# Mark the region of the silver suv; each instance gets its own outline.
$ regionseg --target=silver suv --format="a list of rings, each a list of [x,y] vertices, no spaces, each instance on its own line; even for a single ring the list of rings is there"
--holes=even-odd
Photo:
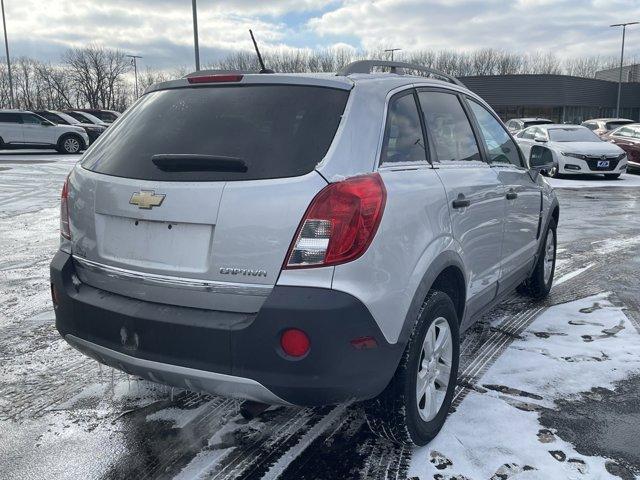
[[[372,430],[400,442],[425,444],[437,434],[447,415],[456,383],[460,335],[473,321],[517,287],[539,298],[550,292],[554,272],[558,202],[538,171],[550,167],[537,158],[531,169],[500,120],[482,99],[448,76],[412,65],[378,61],[352,63],[336,75],[257,74],[202,72],[154,86],[91,147],[63,185],[61,209],[61,247],[50,265],[57,330],[72,346],[103,363],[151,381],[269,404],[317,405],[362,400]],[[445,81],[405,74],[422,70]],[[391,68],[391,73],[370,73],[378,67]]]

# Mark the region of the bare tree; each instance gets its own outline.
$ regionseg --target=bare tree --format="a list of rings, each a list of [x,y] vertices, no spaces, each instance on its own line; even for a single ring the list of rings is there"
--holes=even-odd
[[[57,109],[90,107],[123,110],[135,101],[131,66],[123,52],[96,46],[69,50],[62,56],[62,63],[45,63],[26,57],[16,59],[13,71],[16,101],[16,107],[32,109],[50,108]],[[618,58],[596,56],[560,59],[550,52],[533,52],[521,54],[494,49],[480,49],[468,52],[421,50],[399,52],[398,59],[427,67],[434,68],[455,76],[524,74],[563,74],[593,78],[597,71],[618,66]],[[386,59],[389,55],[383,49],[358,51],[332,48],[317,50],[278,50],[264,52],[266,66],[280,72],[334,72],[354,60],[371,58]],[[256,71],[260,68],[254,51],[237,51],[209,64],[209,68],[229,70]],[[156,70],[147,67],[140,75],[139,84],[144,89],[155,83],[184,76],[189,70],[183,66],[172,71]],[[9,90],[6,63],[0,59],[0,106],[9,105]],[[639,58],[629,57],[626,64],[638,63]]]
[[[124,53],[118,50],[112,50],[97,46],[91,46],[84,48],[77,48],[68,50],[63,57],[75,90],[77,103],[86,105],[91,108],[116,108],[123,105],[127,102],[124,98],[128,97],[127,87],[124,76],[131,68],[130,64],[127,60]]]

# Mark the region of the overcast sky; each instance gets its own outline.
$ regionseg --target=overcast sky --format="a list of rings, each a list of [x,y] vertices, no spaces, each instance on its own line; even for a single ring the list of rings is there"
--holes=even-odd
[[[198,0],[201,56],[203,64],[234,50],[252,49],[247,30],[252,27],[262,49],[324,48],[339,47],[361,49],[396,47],[406,49],[438,49],[472,50],[483,46],[517,52],[534,51],[552,51],[559,56],[620,55],[620,29],[607,28],[609,24],[640,19],[640,0],[281,0]],[[5,0],[11,56],[24,55],[56,62],[66,48],[94,43],[145,56],[142,64],[163,68],[193,65],[193,36],[190,0]],[[630,27],[627,32],[627,54],[640,56],[640,25]]]

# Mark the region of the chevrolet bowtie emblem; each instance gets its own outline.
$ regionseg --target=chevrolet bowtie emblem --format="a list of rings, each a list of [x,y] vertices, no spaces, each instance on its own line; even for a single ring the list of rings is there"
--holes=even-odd
[[[153,191],[140,190],[140,192],[136,192],[132,195],[129,203],[137,206],[141,209],[149,209],[160,206],[165,198],[165,194],[157,194]]]

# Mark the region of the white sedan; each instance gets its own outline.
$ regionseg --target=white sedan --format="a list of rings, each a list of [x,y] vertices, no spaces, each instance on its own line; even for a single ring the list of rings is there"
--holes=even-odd
[[[553,178],[562,174],[604,174],[606,178],[612,179],[617,178],[627,170],[627,160],[625,152],[619,147],[603,140],[586,127],[576,125],[556,124],[531,126],[518,133],[515,138],[527,159],[531,154],[538,155],[548,155],[552,156],[554,167],[546,173]]]

